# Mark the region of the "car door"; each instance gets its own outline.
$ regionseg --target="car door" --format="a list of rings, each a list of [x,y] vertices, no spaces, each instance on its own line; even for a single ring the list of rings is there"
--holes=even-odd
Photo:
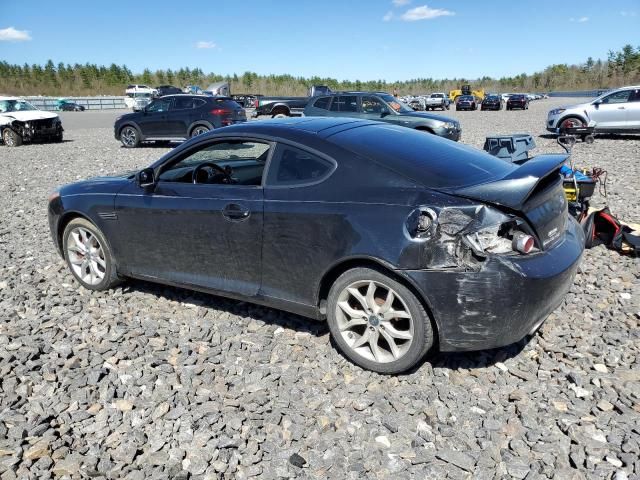
[[[365,119],[379,121],[384,120],[384,114],[388,113],[389,111],[388,107],[379,99],[374,96],[362,96],[360,105],[361,117]]]
[[[171,106],[172,99],[168,97],[162,97],[154,100],[148,104],[142,112],[138,121],[138,124],[141,129],[142,133],[145,137],[157,137],[167,135],[170,130],[167,124],[167,116]]]
[[[592,104],[589,114],[590,118],[596,122],[598,130],[624,130],[628,128],[627,121],[627,109],[630,104],[630,98],[633,91],[629,89],[615,92]]]
[[[186,138],[188,137],[188,128],[195,119],[194,116],[195,109],[194,104],[194,98],[189,96],[175,96],[167,118],[167,128],[172,136]]]
[[[626,106],[626,119],[629,130],[640,131],[640,89],[634,89],[631,96],[630,101]]]
[[[170,158],[156,170],[158,175],[154,188],[143,189],[134,182],[116,197],[115,208],[121,234],[115,242],[114,251],[125,274],[181,285],[191,286],[243,296],[255,296],[260,288],[263,215],[262,171],[273,146],[268,142],[243,139],[219,138],[200,142],[191,149]],[[237,183],[192,183],[192,175],[195,167],[204,163],[212,163],[230,173]],[[220,176],[219,170],[211,170],[216,175]],[[208,168],[199,171],[205,174]]]
[[[358,97],[355,95],[342,95],[338,96],[333,96],[330,107],[331,116],[337,116],[361,118],[358,106]]]

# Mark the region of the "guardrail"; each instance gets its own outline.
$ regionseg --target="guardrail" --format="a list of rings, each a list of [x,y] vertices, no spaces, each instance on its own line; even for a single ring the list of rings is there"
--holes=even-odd
[[[127,109],[124,100],[125,97],[113,96],[87,97],[49,97],[40,96],[36,97],[23,97],[37,108],[43,110],[54,111],[59,110],[58,101],[62,98],[68,101],[73,102],[85,107],[85,109],[90,110],[121,109]]]
[[[549,92],[551,93],[547,94],[551,97],[597,97],[613,89],[595,89],[597,90],[575,91]]]

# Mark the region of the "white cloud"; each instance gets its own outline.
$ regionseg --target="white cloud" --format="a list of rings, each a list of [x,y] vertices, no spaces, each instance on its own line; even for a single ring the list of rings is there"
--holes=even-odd
[[[577,18],[572,17],[568,20],[571,22],[575,22],[582,23],[589,21],[589,17],[584,16]]]
[[[634,11],[621,11],[620,14],[622,16],[636,17],[637,13]]]
[[[198,49],[211,49],[216,48],[216,44],[214,42],[208,41],[198,41],[195,46]]]
[[[390,11],[386,13],[383,18],[383,21],[387,22],[392,20],[393,18],[393,12]]]
[[[426,5],[422,6],[407,10],[401,17],[402,20],[407,21],[415,21],[431,19],[436,18],[442,16],[451,16],[456,14],[451,11],[443,9],[431,8]]]
[[[9,27],[5,29],[0,29],[0,41],[10,41],[14,42],[23,41],[28,41],[32,39],[28,31],[24,30],[17,30],[13,27]]]
[[[392,4],[397,7],[405,6],[411,2],[411,0],[392,0]]]

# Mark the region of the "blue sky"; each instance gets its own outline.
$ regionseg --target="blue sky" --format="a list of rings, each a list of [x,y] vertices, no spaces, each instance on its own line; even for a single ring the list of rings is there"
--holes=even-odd
[[[136,73],[144,69],[198,67],[204,71],[225,74],[253,71],[261,74],[282,73],[305,76],[329,76],[339,79],[360,80],[383,79],[390,81],[421,77],[444,78],[476,78],[486,75],[495,77],[535,72],[553,63],[581,63],[589,56],[605,59],[609,49],[617,50],[627,43],[640,46],[640,0],[613,0],[609,2],[512,1],[428,0],[297,0],[155,1],[29,0],[0,0],[0,59],[13,63],[43,63],[50,59],[67,63],[125,64]]]

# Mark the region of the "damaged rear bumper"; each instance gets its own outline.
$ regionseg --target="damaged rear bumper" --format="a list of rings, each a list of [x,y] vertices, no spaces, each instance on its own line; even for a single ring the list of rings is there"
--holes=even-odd
[[[478,272],[435,270],[405,270],[398,272],[408,277],[430,304],[438,328],[440,351],[470,351],[502,347],[518,341],[533,332],[560,303],[572,285],[584,249],[584,237],[581,227],[572,218],[567,224],[564,240],[548,250],[536,254],[504,257],[494,256],[487,258]]]

